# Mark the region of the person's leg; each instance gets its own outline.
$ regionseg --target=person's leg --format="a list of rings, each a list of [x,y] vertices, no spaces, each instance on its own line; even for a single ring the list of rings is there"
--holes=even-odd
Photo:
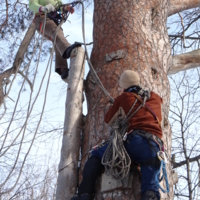
[[[55,72],[56,72],[60,75],[63,80],[66,80],[68,76],[68,70],[69,72],[67,61],[66,59],[63,59],[59,52],[57,48],[55,48],[55,55],[56,53],[55,60]]]
[[[91,194],[93,194],[94,193],[95,185],[97,178],[101,171],[102,167],[101,160],[98,158],[94,156],[93,156],[89,158],[84,167],[83,172],[83,178],[81,183],[78,189],[78,194],[81,195],[86,193]]]
[[[94,151],[93,151],[90,158],[88,160],[85,164],[83,171],[83,178],[80,185],[78,189],[78,197],[77,195],[72,198],[72,200],[75,200],[92,199],[92,195],[94,194],[95,190],[95,185],[97,178],[100,174],[103,166],[101,163],[101,159],[107,147],[107,145],[104,146]]]
[[[146,161],[152,159],[156,159],[157,157],[157,151],[159,151],[159,147],[158,146],[155,142],[151,141],[150,142],[152,147],[150,149],[149,145],[148,140],[145,138],[136,134],[132,138],[131,135],[127,137],[127,141],[125,143],[125,147],[128,153],[133,160],[139,163],[143,161]],[[141,183],[141,191],[143,198],[145,193],[146,193],[150,194],[146,191],[152,191],[156,196],[158,200],[160,199],[160,196],[157,184],[158,184],[155,178],[155,174],[159,171],[159,166],[143,166],[142,164],[141,169],[142,178]]]
[[[75,43],[72,45],[68,42],[63,33],[62,29],[60,27],[57,32],[56,40],[55,44],[61,56],[65,59],[69,58],[72,50],[76,47],[81,46],[81,44],[79,43]],[[51,19],[47,18],[46,20],[45,29],[45,37],[49,38],[53,41],[55,36],[56,28],[57,30],[57,25]],[[43,17],[39,15],[35,18],[35,22],[36,28],[39,32],[40,30],[41,27],[42,29],[41,22],[43,23],[44,17]]]

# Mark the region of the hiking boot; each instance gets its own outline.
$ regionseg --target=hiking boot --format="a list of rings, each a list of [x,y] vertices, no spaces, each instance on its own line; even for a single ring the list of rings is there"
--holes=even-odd
[[[76,195],[72,197],[71,200],[80,200],[80,197],[77,195]]]
[[[63,80],[64,81],[67,83],[68,83],[67,77],[68,78],[69,69],[68,68],[64,68],[66,69],[63,69],[61,73],[61,77]]]
[[[70,199],[73,200],[93,200],[93,195],[89,194],[85,193],[87,194],[83,194],[80,196],[76,194],[75,196]]]
[[[93,195],[89,194],[85,193],[87,194],[83,194],[80,196],[80,200],[93,200]],[[75,198],[74,200],[76,200]]]
[[[147,191],[143,193],[141,199],[142,200],[158,200],[156,194],[152,191]]]
[[[65,51],[62,57],[65,59],[68,59],[70,56],[72,51],[75,47],[79,47],[83,44],[76,42],[75,43],[68,47]]]

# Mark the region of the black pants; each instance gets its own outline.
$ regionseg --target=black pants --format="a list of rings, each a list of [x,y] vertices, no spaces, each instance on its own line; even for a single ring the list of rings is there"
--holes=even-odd
[[[79,195],[87,193],[89,194],[93,194],[95,189],[95,185],[98,175],[100,174],[103,167],[102,163],[101,165],[101,160],[93,156],[89,158],[84,167],[83,172],[83,178],[78,190],[78,193]]]

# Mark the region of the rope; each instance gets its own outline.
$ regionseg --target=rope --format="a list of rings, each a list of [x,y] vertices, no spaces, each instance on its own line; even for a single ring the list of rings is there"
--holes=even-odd
[[[76,4],[79,3],[82,5],[82,31],[84,44],[86,57],[89,67],[94,76],[96,80],[96,82],[102,90],[103,91],[105,95],[109,97],[112,103],[114,102],[114,100],[110,95],[108,91],[106,90],[98,76],[89,58],[89,57],[86,45],[85,38],[85,32],[84,17],[84,6],[83,2],[79,1],[75,1],[77,2],[72,2]]]
[[[117,179],[122,179],[126,176],[128,175],[130,169],[131,161],[130,157],[127,152],[123,144],[123,136],[126,131],[128,127],[128,123],[124,124],[121,126],[123,122],[123,119],[122,118],[118,118],[112,127],[113,129],[111,139],[102,158],[101,164],[102,163],[103,164],[105,168],[105,172],[107,175],[111,175],[115,177]]]

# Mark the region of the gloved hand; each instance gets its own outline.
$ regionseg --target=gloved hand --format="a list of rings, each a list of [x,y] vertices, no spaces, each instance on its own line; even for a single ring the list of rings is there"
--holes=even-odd
[[[45,12],[46,9],[48,13],[54,11],[55,11],[55,9],[53,5],[51,4],[49,4],[45,6],[41,6],[39,9],[39,11]]]

